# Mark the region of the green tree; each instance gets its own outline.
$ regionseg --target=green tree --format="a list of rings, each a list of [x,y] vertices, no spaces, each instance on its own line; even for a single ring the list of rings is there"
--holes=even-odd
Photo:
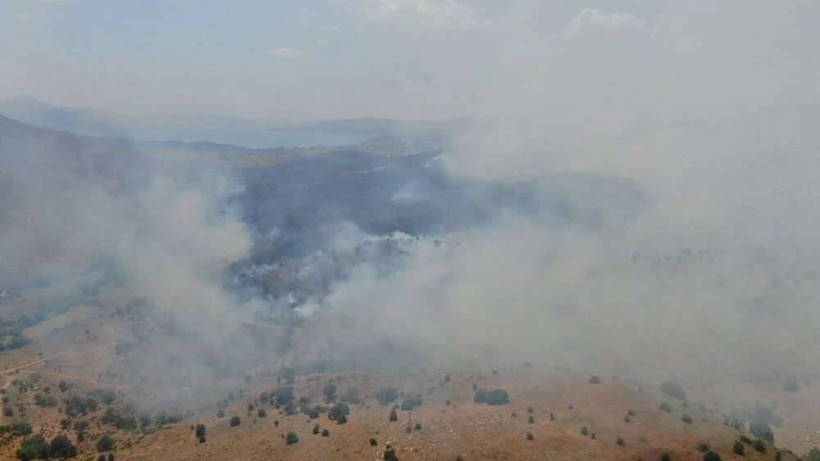
[[[398,397],[398,392],[396,388],[387,387],[379,390],[376,395],[377,400],[381,406],[385,406],[395,401]]]
[[[96,447],[99,452],[104,452],[109,451],[113,449],[115,444],[115,440],[111,437],[107,435],[103,435],[97,442]]]
[[[33,436],[25,438],[22,443],[20,448],[17,450],[16,455],[19,459],[26,461],[38,459],[45,459],[49,457],[50,446],[41,433]]]
[[[72,443],[69,438],[62,434],[54,437],[50,444],[50,455],[51,457],[64,459],[73,457],[77,455],[77,448]]]

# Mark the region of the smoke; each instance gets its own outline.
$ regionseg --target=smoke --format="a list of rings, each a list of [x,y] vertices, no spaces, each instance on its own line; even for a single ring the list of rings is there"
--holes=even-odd
[[[533,207],[485,207],[489,221],[427,235],[371,236],[347,223],[331,230],[314,252],[300,261],[281,261],[240,272],[300,281],[312,295],[300,300],[286,292],[241,294],[226,287],[226,268],[254,257],[253,234],[231,203],[238,190],[227,164],[180,153],[146,154],[133,145],[113,156],[60,157],[60,144],[1,159],[0,252],[10,264],[0,269],[0,279],[9,286],[35,274],[59,274],[104,263],[117,275],[121,288],[144,303],[146,319],[123,337],[147,346],[114,364],[150,401],[182,403],[181,395],[206,403],[214,394],[199,392],[260,367],[324,365],[397,371],[423,365],[470,366],[528,361],[544,366],[568,366],[588,371],[660,379],[673,375],[697,379],[816,374],[820,259],[815,238],[820,233],[819,190],[820,54],[813,38],[820,16],[818,2],[671,0],[653,17],[585,8],[557,27],[541,2],[517,2],[488,19],[455,0],[420,16],[469,14],[460,27],[426,27],[451,52],[444,60],[430,39],[409,43],[385,30],[385,41],[408,55],[433,54],[434,64],[446,75],[469,75],[470,80],[448,90],[475,93],[466,108],[472,125],[445,150],[441,161],[451,178],[535,191]],[[283,343],[248,332],[244,320],[284,310],[291,329]],[[393,196],[396,203],[422,202],[434,194],[423,181],[410,182]],[[409,1],[368,19],[379,22],[419,14]],[[363,244],[397,242],[389,251],[362,251]],[[383,8],[388,2],[349,2]]]
[[[445,165],[454,176],[504,182],[531,181],[548,186],[558,174],[572,172],[621,178],[641,189],[648,199],[635,218],[604,222],[596,229],[574,223],[556,227],[527,212],[496,212],[492,224],[442,237],[455,245],[419,244],[400,271],[386,276],[364,265],[333,291],[317,321],[329,348],[360,350],[386,341],[416,350],[435,360],[486,364],[521,360],[658,379],[674,375],[704,379],[816,374],[817,288],[818,182],[818,79],[820,55],[813,43],[813,24],[820,19],[817,2],[709,2],[672,0],[652,19],[632,14],[585,9],[563,27],[544,31],[535,6],[526,14],[511,14],[491,23],[499,47],[485,56],[489,69],[464,84],[481,88],[482,101],[472,128],[445,153]],[[599,203],[583,202],[586,210],[606,209],[625,199],[616,192]],[[574,195],[584,196],[589,184],[568,185]]]
[[[252,347],[241,336],[243,308],[251,309],[252,300],[241,302],[225,288],[224,271],[231,263],[250,256],[252,237],[230,199],[239,190],[224,164],[205,157],[196,158],[179,152],[142,152],[139,145],[121,145],[99,152],[102,141],[91,138],[56,136],[57,142],[41,144],[50,134],[43,132],[3,152],[3,184],[13,199],[5,202],[0,250],[10,265],[3,268],[0,287],[13,288],[39,280],[51,283],[65,280],[71,285],[78,274],[102,272],[103,290],[113,294],[115,303],[103,301],[100,312],[105,319],[113,315],[140,318],[119,332],[112,345],[142,344],[104,370],[123,377],[147,406],[175,400],[182,406],[190,403],[180,399],[187,395],[194,401],[202,397],[190,394],[192,383],[199,378],[205,388],[214,380],[213,375],[226,367],[238,367],[240,377]],[[54,308],[64,311],[72,305],[60,304]],[[90,298],[83,301],[94,305],[98,300]],[[45,309],[44,304],[31,307]]]

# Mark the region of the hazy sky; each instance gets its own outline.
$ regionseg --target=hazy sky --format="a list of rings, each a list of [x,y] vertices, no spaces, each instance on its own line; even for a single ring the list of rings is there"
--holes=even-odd
[[[542,60],[540,55],[514,56],[504,43],[517,40],[509,32],[542,36],[560,35],[585,8],[609,14],[616,13],[652,20],[667,2],[656,0],[537,1],[447,0],[302,0],[296,1],[224,0],[3,0],[0,6],[0,99],[28,95],[61,105],[85,105],[134,113],[167,112],[203,112],[292,119],[371,116],[411,118],[441,118],[468,114],[483,103],[484,79],[479,78],[508,59]]]

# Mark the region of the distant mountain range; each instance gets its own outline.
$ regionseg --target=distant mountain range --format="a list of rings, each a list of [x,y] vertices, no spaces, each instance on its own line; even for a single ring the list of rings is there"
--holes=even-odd
[[[21,97],[0,101],[0,114],[33,126],[91,136],[148,140],[201,141],[257,148],[355,145],[373,139],[395,138],[428,144],[439,140],[463,125],[463,121],[436,122],[416,121],[402,121],[387,119],[371,118],[295,123],[274,122],[219,115],[127,115],[99,109],[55,106],[30,97]]]

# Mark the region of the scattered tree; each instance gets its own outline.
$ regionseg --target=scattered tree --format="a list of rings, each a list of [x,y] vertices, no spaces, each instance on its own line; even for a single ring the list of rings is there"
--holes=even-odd
[[[330,402],[334,401],[336,397],[337,387],[334,383],[329,383],[324,386],[323,390],[323,394],[326,401]]]

